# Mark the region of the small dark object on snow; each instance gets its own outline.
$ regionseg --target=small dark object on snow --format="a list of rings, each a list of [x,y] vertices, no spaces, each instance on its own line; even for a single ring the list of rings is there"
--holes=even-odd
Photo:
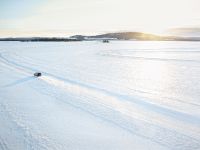
[[[109,43],[109,40],[105,40],[107,39],[103,40],[103,43]]]
[[[42,75],[42,73],[38,72],[37,72],[33,74],[35,75],[33,76],[38,77]]]

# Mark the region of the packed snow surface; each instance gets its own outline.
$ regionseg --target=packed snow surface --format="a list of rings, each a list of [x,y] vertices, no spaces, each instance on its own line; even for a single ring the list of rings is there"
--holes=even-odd
[[[90,42],[0,42],[0,150],[102,150],[200,150],[200,42],[168,42],[112,41],[106,44],[98,41]],[[37,78],[32,75],[36,72],[42,72],[42,76]]]

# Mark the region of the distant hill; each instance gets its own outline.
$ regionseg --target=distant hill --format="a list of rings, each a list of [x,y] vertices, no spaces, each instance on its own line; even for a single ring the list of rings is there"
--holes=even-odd
[[[74,38],[80,40],[95,40],[102,39],[119,40],[138,40],[142,41],[146,40],[153,41],[163,41],[161,40],[168,41],[200,41],[200,37],[186,37],[168,36],[160,36],[152,34],[150,34],[139,32],[117,32],[115,33],[109,33],[97,35],[91,36],[75,35],[70,37],[70,38]]]
[[[32,42],[53,42],[51,41],[60,42],[76,41],[95,40],[101,40],[105,39],[110,40],[129,40],[148,41],[200,41],[200,37],[190,37],[172,36],[162,36],[151,34],[144,33],[140,32],[118,32],[114,33],[109,33],[96,35],[92,36],[76,35],[72,36],[68,38],[52,37],[34,37],[16,38],[0,38],[0,41],[13,41]]]

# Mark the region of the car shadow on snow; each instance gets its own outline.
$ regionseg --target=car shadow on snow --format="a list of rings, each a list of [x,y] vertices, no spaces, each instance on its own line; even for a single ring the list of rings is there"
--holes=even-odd
[[[8,84],[3,86],[4,87],[10,87],[15,86],[21,84],[22,84],[31,80],[36,79],[36,78],[32,76],[28,76],[30,77],[23,78]]]

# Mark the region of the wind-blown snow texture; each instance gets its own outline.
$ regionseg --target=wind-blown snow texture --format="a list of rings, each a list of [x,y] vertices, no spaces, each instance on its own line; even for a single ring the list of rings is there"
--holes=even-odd
[[[154,42],[114,41],[106,44],[94,41],[92,42],[62,42],[58,43],[50,42],[45,43],[41,42],[0,42],[0,150],[41,150],[45,149],[50,150],[72,150],[76,149],[91,150],[131,150],[135,149],[142,150],[200,150],[200,42]],[[32,76],[35,71],[41,71],[44,76],[37,78]]]

